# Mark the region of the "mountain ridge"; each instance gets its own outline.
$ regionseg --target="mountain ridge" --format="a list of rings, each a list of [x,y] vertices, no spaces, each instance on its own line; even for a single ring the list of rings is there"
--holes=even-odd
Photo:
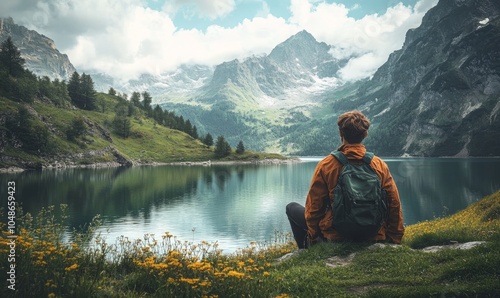
[[[359,109],[372,120],[372,128],[365,144],[383,156],[500,156],[499,134],[500,54],[500,4],[492,0],[461,0],[441,1],[426,13],[420,26],[408,31],[402,48],[390,54],[388,60],[370,78],[354,82],[342,82],[338,72],[351,59],[337,60],[329,53],[334,46],[319,42],[307,31],[300,31],[277,45],[268,55],[247,57],[246,59],[228,61],[213,67],[186,64],[181,70],[157,76],[145,75],[141,78],[127,83],[127,88],[151,89],[156,103],[189,119],[199,128],[199,132],[223,135],[234,145],[241,139],[251,149],[301,155],[324,155],[340,144],[334,127],[337,116],[345,110]],[[488,146],[479,145],[486,140]]]
[[[337,72],[348,60],[337,61],[330,53],[331,47],[325,43],[319,42],[308,32],[303,30],[280,43],[267,55],[249,57],[241,61],[237,59],[219,64],[215,68],[214,73],[209,83],[186,102],[171,101],[167,99],[161,100],[161,105],[170,110],[174,110],[195,121],[196,125],[203,131],[216,131],[222,133],[234,144],[241,139],[257,150],[275,150],[283,152],[278,143],[284,132],[296,122],[310,119],[308,115],[310,108],[319,104],[317,95],[330,88],[340,84]],[[231,124],[225,122],[224,127],[209,118],[224,119],[234,119]],[[239,128],[232,130],[227,128],[228,125]]]
[[[16,25],[12,18],[0,18],[0,42],[2,42],[10,36],[21,52],[21,56],[25,59],[26,67],[39,76],[46,76],[52,79],[68,80],[73,72],[77,71],[70,61],[67,55],[59,52],[53,40],[33,30],[30,30],[23,26]]]
[[[400,150],[385,150],[389,155],[404,155],[459,156],[500,154],[500,147],[496,144],[493,149],[479,154],[467,147],[479,141],[470,142],[477,133],[497,124],[468,127],[467,120],[471,113],[482,107],[489,110],[490,100],[497,108],[500,91],[500,75],[499,60],[500,48],[499,44],[500,4],[494,1],[441,1],[426,14],[420,27],[409,32],[402,49],[395,52],[373,77],[371,85],[385,85],[389,88],[385,116],[380,121],[380,125],[395,129],[391,121],[396,118],[407,118],[398,123],[401,134],[406,134],[407,138],[393,137],[400,145]],[[384,71],[391,73],[392,80],[387,81],[387,76],[382,75]],[[488,18],[492,19],[483,26],[480,22]],[[367,92],[364,100],[371,100]],[[380,144],[375,144],[380,150],[384,151]],[[493,113],[496,120],[499,113]],[[493,107],[492,112],[499,109]]]

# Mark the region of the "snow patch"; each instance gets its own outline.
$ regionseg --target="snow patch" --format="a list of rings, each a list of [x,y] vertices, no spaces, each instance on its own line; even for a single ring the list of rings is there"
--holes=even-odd
[[[270,96],[266,95],[263,95],[258,98],[258,102],[261,107],[271,107],[276,105],[277,101],[278,100]]]
[[[493,122],[498,115],[499,114],[497,114],[500,109],[500,100],[495,106],[492,111],[490,115],[490,124],[493,124]]]
[[[461,68],[464,62],[465,63],[469,57],[469,55],[467,55],[461,59],[458,64],[457,68]]]
[[[484,19],[478,22],[480,23],[478,24],[485,25],[488,23],[489,23],[490,19],[488,18],[486,18]]]
[[[490,20],[489,18],[486,18],[480,21],[479,22],[480,25],[475,29],[477,30],[482,28],[487,24],[488,24]]]
[[[481,107],[482,103],[477,103],[479,104],[471,105],[463,111],[462,115],[462,119],[466,117],[469,114],[480,107]]]
[[[390,110],[390,107],[385,108],[383,111],[382,111],[376,115],[372,117],[375,117],[373,118],[380,116],[384,114]]]

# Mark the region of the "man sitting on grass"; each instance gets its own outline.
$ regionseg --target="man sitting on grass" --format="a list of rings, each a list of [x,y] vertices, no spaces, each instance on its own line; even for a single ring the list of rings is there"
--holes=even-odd
[[[342,143],[337,152],[334,152],[319,162],[314,172],[304,207],[294,201],[286,206],[286,213],[290,222],[293,234],[299,248],[306,248],[310,245],[327,240],[332,241],[350,240],[373,241],[384,241],[399,244],[404,234],[403,219],[400,200],[397,188],[386,163],[378,157],[366,152],[365,146],[360,143],[367,137],[370,122],[365,115],[358,111],[351,111],[343,114],[339,117],[337,122]],[[343,167],[365,166],[362,171],[371,172],[376,181],[371,184],[380,187],[378,192],[369,189],[362,194],[368,193],[367,196],[362,195],[356,190],[347,190],[354,194],[350,200],[344,199],[346,190],[339,190],[339,178],[342,174],[343,179],[354,179],[347,174],[343,175]],[[344,228],[349,224],[345,218],[364,216],[368,213],[373,213],[380,225],[373,225],[371,234],[355,228]],[[365,197],[369,196],[378,196],[374,193],[379,194],[380,199],[372,205],[383,208],[373,207],[373,211],[366,209],[369,204]],[[357,181],[351,183],[346,181],[346,185],[356,184],[365,189],[364,181]],[[357,213],[349,211],[358,208],[366,208]],[[360,219],[361,226],[370,219]],[[344,211],[350,213],[345,215]],[[379,208],[382,212],[374,208]]]

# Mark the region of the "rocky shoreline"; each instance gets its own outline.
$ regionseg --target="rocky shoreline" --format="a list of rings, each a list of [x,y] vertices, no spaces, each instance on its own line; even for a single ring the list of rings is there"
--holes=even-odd
[[[295,163],[300,162],[299,158],[276,159],[278,158],[267,159],[233,160],[182,161],[172,162],[145,162],[127,159],[111,147],[98,152],[88,152],[84,154],[77,154],[73,156],[69,156],[57,158],[51,158],[42,162],[28,162],[9,160],[9,162],[17,165],[0,168],[0,173],[12,173],[21,172],[27,170],[51,170],[75,168],[109,168],[113,167],[160,166],[169,165],[192,166],[232,165],[239,164],[254,164],[263,165],[278,164]],[[113,154],[114,160],[106,162],[96,162],[82,163],[81,161],[91,156],[102,156],[104,152]]]

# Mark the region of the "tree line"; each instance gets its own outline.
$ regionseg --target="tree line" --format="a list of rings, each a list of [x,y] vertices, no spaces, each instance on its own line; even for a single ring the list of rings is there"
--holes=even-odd
[[[52,80],[47,76],[39,77],[24,67],[25,61],[21,56],[21,52],[14,44],[10,36],[0,46],[0,96],[31,104],[36,97],[45,100],[49,100],[56,106],[63,108],[71,108],[72,105],[81,109],[105,112],[104,104],[97,96],[93,80],[89,74],[74,72],[67,83],[63,80],[56,79]],[[129,117],[134,116],[139,109],[160,125],[185,132],[192,137],[200,140],[209,147],[214,145],[213,136],[209,133],[200,138],[196,126],[189,121],[171,111],[164,110],[158,105],[152,108],[152,96],[146,91],[141,93],[133,92],[129,101],[126,94],[119,94],[111,87],[107,93],[120,99],[115,107],[115,116],[111,122],[114,132],[124,138],[129,137],[131,125]],[[20,137],[24,148],[29,151],[46,151],[48,147],[48,141],[49,133],[46,127],[37,123],[25,107],[19,109],[18,113],[6,123],[8,129]],[[73,141],[85,134],[86,125],[81,117],[72,121],[66,132],[67,139]],[[219,136],[215,145],[215,156],[221,158],[230,154],[231,148],[223,136]],[[240,154],[246,151],[241,140],[235,151]]]

